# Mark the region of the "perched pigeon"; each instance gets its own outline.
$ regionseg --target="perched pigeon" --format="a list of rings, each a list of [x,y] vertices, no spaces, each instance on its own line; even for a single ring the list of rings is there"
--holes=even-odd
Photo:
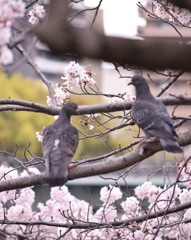
[[[146,138],[153,137],[157,137],[159,140],[163,149],[169,152],[177,153],[181,153],[182,151],[177,141],[178,136],[177,135],[174,128],[173,129],[173,124],[164,104],[158,100],[153,97],[151,93],[148,85],[145,79],[141,76],[135,75],[129,85],[131,84],[135,86],[136,92],[136,99],[132,107],[132,117],[134,121],[144,132]]]
[[[43,142],[44,158],[46,162],[45,182],[49,184],[51,187],[56,186],[61,186],[67,182],[68,178],[68,167],[73,156],[74,155],[78,145],[78,131],[75,127],[71,125],[70,120],[71,115],[77,114],[77,110],[78,108],[77,104],[69,102],[65,104],[61,110],[59,116],[55,122],[51,125],[47,126],[44,130],[43,135]]]

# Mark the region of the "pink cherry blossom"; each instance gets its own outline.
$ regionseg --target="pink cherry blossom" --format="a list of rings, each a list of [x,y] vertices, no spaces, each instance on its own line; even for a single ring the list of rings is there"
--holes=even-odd
[[[19,219],[21,221],[26,220],[30,220],[31,216],[32,218],[33,213],[30,205],[26,203],[24,204],[26,205],[21,204],[20,206],[20,204],[16,204],[16,205],[10,207],[7,212],[7,215],[6,215],[9,220],[17,220]]]
[[[35,24],[39,22],[39,19],[43,18],[45,15],[45,10],[43,5],[42,5],[37,4],[33,5],[32,9],[28,12],[29,20],[28,20],[31,24]]]
[[[118,187],[113,186],[109,185],[108,187],[106,186],[102,188],[101,187],[100,196],[100,200],[105,204],[111,204],[120,199],[121,199],[122,195],[122,193]]]
[[[139,214],[140,209],[139,202],[137,199],[138,198],[136,198],[132,196],[133,197],[126,198],[126,200],[121,203],[121,206],[124,211],[125,212],[127,216],[138,216]]]
[[[156,7],[154,9],[153,7],[154,14],[155,14],[162,19],[171,22],[175,23],[180,25],[181,24],[185,25],[190,26],[191,22],[191,13],[190,11],[186,9],[180,8],[167,1],[163,0],[164,1],[150,0],[146,0],[147,4],[152,4]]]
[[[0,38],[0,45],[4,45],[8,43],[9,43],[11,36],[11,29],[8,27],[2,27],[0,31],[1,31]]]
[[[39,142],[42,142],[43,140],[43,136],[40,132],[36,132],[36,136]]]
[[[3,64],[1,65],[6,65],[12,63],[13,61],[13,54],[11,50],[5,45],[6,46],[1,47],[0,50],[0,65]]]
[[[19,191],[21,192],[16,195],[17,196],[15,200],[14,198],[14,203],[17,204],[23,205],[24,206],[25,204],[29,204],[27,205],[32,206],[33,202],[34,204],[35,198],[35,192],[29,187],[27,188],[22,189]]]
[[[147,199],[151,202],[154,202],[158,195],[161,191],[161,189],[154,185],[150,182],[146,182],[141,185],[135,188],[135,194],[139,199],[143,200],[145,198],[149,198]]]

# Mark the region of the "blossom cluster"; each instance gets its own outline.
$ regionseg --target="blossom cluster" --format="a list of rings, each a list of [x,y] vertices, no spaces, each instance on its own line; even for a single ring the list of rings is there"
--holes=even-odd
[[[35,4],[35,6],[34,4],[32,8],[28,13],[29,18],[28,21],[32,24],[37,24],[41,18],[42,19],[45,15],[45,10],[43,5]]]
[[[66,239],[84,239],[88,240],[93,239],[120,239],[139,240],[144,239],[149,240],[154,239],[161,240],[165,238],[172,239],[188,239],[191,235],[191,230],[190,223],[185,223],[185,221],[190,219],[191,210],[190,208],[181,213],[177,213],[169,214],[164,217],[159,217],[149,219],[147,214],[159,212],[173,206],[190,202],[191,196],[191,192],[190,188],[181,188],[176,184],[169,186],[158,187],[150,182],[144,182],[143,184],[135,188],[134,196],[125,197],[119,187],[109,185],[101,188],[100,193],[100,198],[101,204],[97,210],[93,212],[93,207],[90,202],[78,199],[71,194],[66,186],[50,188],[50,198],[37,204],[38,211],[33,211],[33,205],[35,201],[35,192],[29,187],[17,191],[15,190],[0,192],[0,221],[6,221],[0,226],[0,230],[8,234],[7,239],[18,239],[18,236],[26,237],[29,239],[43,239],[50,238],[55,239],[59,238]],[[14,168],[1,166],[0,169],[0,181],[13,179],[26,176],[28,174],[25,170],[20,174]],[[66,227],[59,226],[59,224],[75,224],[86,223],[98,223],[97,228],[89,229],[85,229],[75,228],[68,231]],[[191,161],[184,166],[182,162],[178,164],[178,170],[183,178],[190,178],[190,172],[185,169],[191,166]],[[127,223],[128,227],[124,227],[123,223],[120,227],[108,228],[111,223],[119,220]],[[34,168],[29,168],[28,171],[32,174],[39,174],[38,170]],[[136,222],[136,217],[141,217],[145,215],[145,221],[141,222]],[[5,222],[7,221],[22,222],[12,225]],[[99,223],[104,223],[106,228],[99,228]],[[24,222],[30,222],[31,226],[25,226],[23,223]],[[56,226],[49,226],[48,223],[54,223]],[[147,203],[145,206],[143,203],[147,198]],[[39,223],[33,226],[32,222]],[[44,224],[40,224],[42,220]]]
[[[1,31],[0,38],[0,65],[4,65],[9,64],[13,61],[13,54],[11,50],[7,47],[8,42],[9,43],[12,36],[11,27],[13,23],[15,18],[20,18],[24,16],[25,10],[25,3],[21,0],[0,0],[0,33]]]
[[[91,124],[96,120],[94,119],[100,116],[100,114],[98,113],[95,114],[85,114],[85,117],[82,121],[82,119],[79,121],[81,126],[85,126],[88,130],[92,131],[94,129],[94,125]]]
[[[26,12],[26,1],[22,0],[0,0],[0,65],[5,65],[9,64],[13,62],[13,53],[9,47],[7,46],[10,42],[13,35],[12,29],[11,29],[15,19],[19,18],[23,18]],[[28,21],[33,24],[38,23],[39,19],[43,18],[45,15],[45,10],[43,6],[44,5],[34,4],[28,13],[29,19]]]
[[[179,7],[174,5],[166,0],[147,0],[148,5],[149,4],[153,4],[155,7],[154,14],[155,14],[159,17],[164,20],[166,20],[179,25],[189,26],[190,28],[191,24],[191,13],[190,11],[186,9],[180,8]]]
[[[86,68],[83,67],[73,61],[71,61],[65,69],[65,75],[62,77],[60,77],[68,83],[68,84],[73,85],[79,86],[83,84],[87,84],[89,87],[89,85],[93,85],[95,84],[95,80],[93,78],[94,74],[92,71],[91,66],[90,66]]]
[[[118,93],[118,94],[115,98],[114,96],[110,102],[113,103],[117,103],[127,101],[134,101],[136,97],[131,95],[127,94],[127,92],[123,93]]]
[[[70,97],[73,87],[77,87],[92,86],[96,84],[95,80],[93,78],[94,74],[90,66],[86,68],[83,67],[73,61],[71,61],[66,67],[64,71],[64,75],[60,78],[64,81],[60,83],[56,83],[54,90],[54,94],[53,98],[55,99],[56,103],[58,106],[62,106],[66,103],[70,101]],[[88,130],[93,130],[94,126],[90,123],[94,122],[94,120],[96,117],[100,116],[100,114],[88,115],[87,113],[84,120],[80,120],[80,125],[82,126],[86,126]],[[42,132],[36,132],[36,136],[39,142],[42,142],[43,138],[43,129]],[[48,96],[47,97],[47,105],[52,107],[53,103],[52,99]]]
[[[73,87],[77,87],[90,86],[95,85],[96,82],[93,78],[94,74],[92,71],[91,67],[85,68],[81,66],[73,61],[71,61],[66,67],[64,71],[64,75],[60,78],[64,81],[56,84],[54,97],[58,106],[61,106],[67,102],[70,101],[70,92],[72,91]],[[52,101],[49,96],[47,99],[47,103],[50,107],[52,105]]]

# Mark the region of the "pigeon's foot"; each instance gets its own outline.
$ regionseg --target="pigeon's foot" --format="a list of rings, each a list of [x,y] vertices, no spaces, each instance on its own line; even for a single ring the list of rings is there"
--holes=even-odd
[[[68,168],[68,169],[72,169],[76,167],[78,165],[74,164],[70,164]]]
[[[151,137],[149,138],[145,138],[140,141],[138,145],[138,148],[144,147],[145,144],[154,142],[158,140],[158,138],[156,137]]]
[[[149,138],[145,138],[140,141],[138,145],[138,148],[140,152],[139,151],[139,155],[144,155],[144,154],[147,149],[148,148],[144,145],[151,143],[153,143],[159,140],[158,139],[157,137],[151,137]]]

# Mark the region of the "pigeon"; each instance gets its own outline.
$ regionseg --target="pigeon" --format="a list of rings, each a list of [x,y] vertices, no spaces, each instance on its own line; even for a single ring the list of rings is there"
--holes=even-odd
[[[65,104],[61,110],[57,119],[53,124],[46,127],[43,132],[43,143],[42,141],[43,147],[44,157],[46,164],[46,168],[44,180],[46,184],[47,183],[52,187],[57,186],[61,186],[65,184],[68,180],[68,168],[71,161],[76,151],[78,144],[79,139],[78,136],[78,130],[71,124],[70,119],[71,115],[75,115],[78,114],[78,107],[76,103],[69,102]]]
[[[136,92],[136,99],[132,106],[131,113],[133,121],[143,130],[146,138],[157,137],[159,140],[163,150],[174,153],[182,153],[182,150],[177,142],[178,136],[173,126],[173,123],[170,117],[164,104],[160,101],[155,98],[151,93],[148,85],[145,79],[142,76],[136,75],[132,79],[132,81],[127,85],[134,85]]]

